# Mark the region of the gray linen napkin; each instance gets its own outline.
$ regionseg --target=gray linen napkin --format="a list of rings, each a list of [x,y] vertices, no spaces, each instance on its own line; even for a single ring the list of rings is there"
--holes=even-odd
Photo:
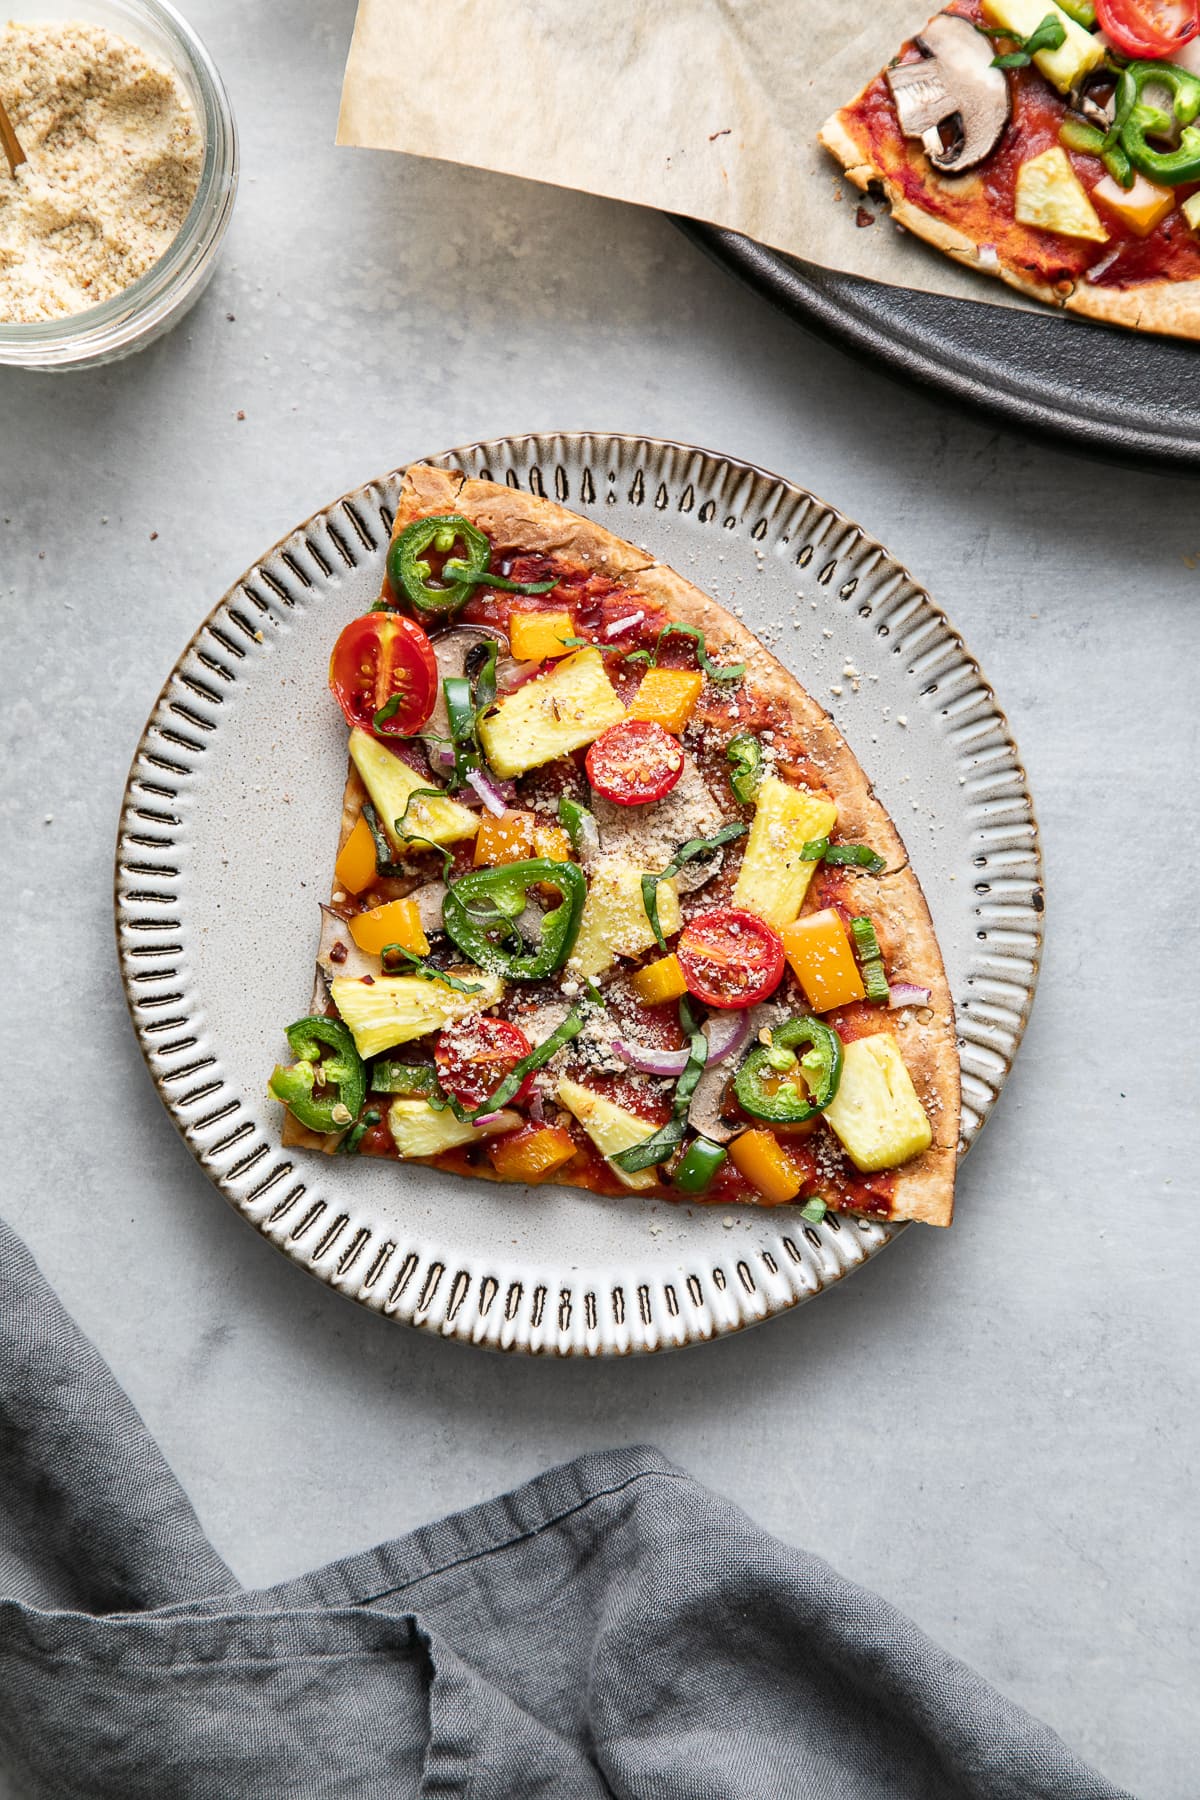
[[[503,1800],[800,1800],[1130,1800],[1074,1757],[1054,1735],[932,1644],[904,1617],[809,1554],[784,1546],[646,1447],[585,1456],[502,1497],[268,1591],[245,1592],[215,1552],[128,1398],[48,1288],[28,1252],[0,1222],[0,1761],[21,1794],[83,1800],[261,1800],[271,1796]]]

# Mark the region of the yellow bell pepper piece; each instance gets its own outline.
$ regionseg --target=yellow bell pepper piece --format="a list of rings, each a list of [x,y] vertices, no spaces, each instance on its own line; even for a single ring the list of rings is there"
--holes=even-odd
[[[819,1013],[865,998],[865,989],[848,936],[837,912],[830,907],[803,917],[783,929],[781,936],[786,954],[813,1011]]]
[[[566,644],[565,640],[575,635],[571,614],[564,610],[511,614],[509,627],[511,651],[516,660],[529,661],[563,657],[579,646]]]
[[[335,881],[347,892],[356,895],[372,883],[377,875],[377,861],[373,837],[365,819],[360,814],[338,856],[335,865]]]
[[[535,857],[561,862],[572,861],[571,844],[566,832],[559,827],[541,824],[534,813],[508,809],[502,816],[484,815],[480,823],[474,850],[474,867],[498,866]]]
[[[772,1133],[763,1129],[751,1129],[739,1134],[730,1145],[729,1154],[734,1166],[769,1204],[783,1204],[795,1198],[800,1192],[802,1180],[795,1167]]]
[[[1137,171],[1130,189],[1123,188],[1112,175],[1106,175],[1091,191],[1091,200],[1109,214],[1119,219],[1138,237],[1147,237],[1173,208],[1176,198],[1174,190],[1158,186]]]
[[[560,1127],[546,1127],[523,1129],[505,1136],[489,1145],[487,1155],[501,1180],[535,1182],[544,1179],[561,1167],[576,1154],[576,1145],[568,1132]]]
[[[359,949],[368,954],[379,954],[385,946],[395,944],[415,954],[423,956],[428,954],[429,944],[421,924],[417,906],[411,899],[401,898],[371,909],[350,919],[348,923],[350,933]]]
[[[534,838],[535,822],[533,813],[516,810],[507,810],[501,815],[484,814],[481,818],[474,851],[474,863],[476,867],[501,865],[531,858],[534,854]]]
[[[572,860],[572,849],[569,837],[565,830],[560,827],[534,825],[534,855],[550,861],[567,862]]]
[[[671,954],[641,968],[632,976],[631,985],[638,998],[648,1005],[655,1005],[681,998],[688,990],[677,955]]]
[[[699,672],[656,669],[648,670],[630,706],[628,716],[633,719],[655,722],[671,733],[682,733],[691,716],[703,686],[703,677]]]

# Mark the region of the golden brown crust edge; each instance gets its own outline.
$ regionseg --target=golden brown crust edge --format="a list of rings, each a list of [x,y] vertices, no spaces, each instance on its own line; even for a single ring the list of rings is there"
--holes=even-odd
[[[893,946],[899,945],[904,974],[914,982],[931,988],[932,1019],[921,1021],[921,1037],[899,1019],[906,1061],[935,1129],[935,1145],[898,1176],[892,1215],[948,1226],[952,1216],[960,1099],[960,1081],[953,1006],[928,906],[897,829],[833,721],[791,673],[732,615],[682,576],[596,524],[543,497],[416,464],[406,473],[393,528],[394,537],[417,516],[456,509],[499,542],[542,547],[605,573],[635,576],[638,589],[663,602],[674,619],[703,628],[715,660],[743,660],[753,683],[786,706],[806,736],[838,802],[840,822],[848,838],[870,841],[886,858],[889,872],[877,878],[859,877],[872,883],[872,905],[884,909]]]
[[[1019,292],[1062,309],[1065,297],[1048,284],[1036,282],[1001,262],[992,267],[979,261],[980,243],[960,229],[910,203],[897,184],[876,165],[866,147],[850,132],[848,112],[842,110],[831,117],[818,133],[819,142],[841,162],[849,179],[862,190],[877,182],[885,193],[893,221],[936,249],[984,276],[998,278]]]
[[[893,220],[915,236],[979,274],[999,278],[1016,291],[1077,316],[1158,335],[1169,335],[1191,340],[1200,340],[1200,282],[1158,281],[1124,289],[1105,289],[1082,282],[1065,295],[1048,284],[1037,282],[1001,261],[992,267],[978,260],[983,246],[963,231],[913,205],[874,162],[868,150],[850,129],[850,115],[843,109],[826,121],[817,138],[841,163],[848,178],[862,190],[876,182],[883,188]]]

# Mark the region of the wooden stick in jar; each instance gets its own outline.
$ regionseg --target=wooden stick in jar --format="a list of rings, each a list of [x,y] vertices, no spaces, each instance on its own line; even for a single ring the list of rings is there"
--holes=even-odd
[[[6,110],[2,98],[0,98],[0,140],[9,165],[10,173],[15,177],[18,166],[28,160]]]

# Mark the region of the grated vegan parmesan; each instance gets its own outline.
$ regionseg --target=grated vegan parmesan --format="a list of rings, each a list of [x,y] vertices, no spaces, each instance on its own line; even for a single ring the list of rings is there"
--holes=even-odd
[[[200,127],[178,75],[164,62],[101,27],[76,22],[10,23],[0,30],[0,92],[28,159],[13,177],[0,157],[0,321],[12,324],[50,320],[80,312],[122,292],[160,259],[180,229],[198,189],[203,154]]]

